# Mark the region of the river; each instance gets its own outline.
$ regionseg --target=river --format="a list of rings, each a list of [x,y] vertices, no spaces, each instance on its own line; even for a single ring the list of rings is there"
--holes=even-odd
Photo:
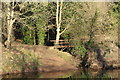
[[[28,79],[32,78],[31,79],[33,78],[36,79],[43,78],[41,79],[45,78],[49,78],[53,80],[59,80],[61,78],[65,78],[69,80],[77,80],[81,78],[82,79],[93,79],[91,78],[97,79],[101,79],[99,80],[106,78],[104,79],[109,79],[107,80],[115,78],[117,79],[120,78],[120,70],[92,70],[84,69],[80,69],[78,70],[74,70],[64,71],[54,72],[50,72],[44,73],[46,72],[34,73],[29,73],[19,74],[15,74],[3,75],[2,77],[3,79],[1,80],[4,80],[6,78],[18,78],[18,79],[22,78],[30,80]],[[22,80],[24,79],[21,79]]]

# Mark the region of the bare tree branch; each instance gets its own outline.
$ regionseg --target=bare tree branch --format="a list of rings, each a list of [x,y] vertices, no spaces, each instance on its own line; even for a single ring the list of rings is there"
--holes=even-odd
[[[60,34],[60,35],[64,33],[69,27],[74,18],[74,16],[72,17],[70,22],[67,26]]]

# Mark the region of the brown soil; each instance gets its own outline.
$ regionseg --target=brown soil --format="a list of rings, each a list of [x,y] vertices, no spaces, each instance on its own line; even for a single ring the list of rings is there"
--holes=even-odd
[[[32,51],[39,56],[40,60],[41,67],[38,69],[38,71],[47,72],[61,71],[68,70],[72,70],[77,69],[77,65],[78,61],[77,63],[78,59],[77,61],[73,56],[66,52],[59,51],[56,49],[49,49],[49,47],[40,45],[26,45],[15,42],[14,42],[12,46],[12,49],[10,51],[7,49],[3,47],[3,53],[10,52],[17,54],[18,52],[18,54],[23,52],[23,53],[25,52],[20,49],[23,49],[27,51],[31,51],[32,53]],[[4,66],[4,63],[3,64]]]

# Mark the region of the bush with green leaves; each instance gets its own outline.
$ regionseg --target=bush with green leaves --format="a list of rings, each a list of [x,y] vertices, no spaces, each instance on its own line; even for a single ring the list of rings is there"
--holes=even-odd
[[[87,51],[87,50],[84,45],[81,41],[77,41],[73,44],[75,44],[75,46],[72,50],[72,52],[74,55],[82,57],[82,58],[86,55]]]

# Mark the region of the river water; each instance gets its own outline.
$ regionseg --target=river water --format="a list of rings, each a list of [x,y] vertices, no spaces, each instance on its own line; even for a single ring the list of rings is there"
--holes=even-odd
[[[65,78],[69,80],[74,80],[85,79],[89,80],[87,79],[101,79],[99,80],[105,79],[109,80],[110,78],[110,80],[114,78],[115,80],[115,78],[118,79],[120,78],[120,70],[92,70],[84,69],[81,69],[77,70],[66,71],[56,72],[50,72],[44,73],[46,72],[35,73],[31,73],[17,74],[11,74],[2,76],[3,79],[1,80],[4,80],[6,78],[16,78],[20,79],[21,78],[28,79],[28,80],[34,78],[34,79],[38,79],[42,78],[42,80],[45,78],[50,78],[47,80],[51,79],[49,80],[59,80],[61,78]],[[24,80],[22,79],[20,80]]]

